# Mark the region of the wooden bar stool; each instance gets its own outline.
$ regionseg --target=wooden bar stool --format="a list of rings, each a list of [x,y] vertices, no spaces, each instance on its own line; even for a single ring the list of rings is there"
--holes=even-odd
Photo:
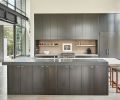
[[[110,87],[112,84],[112,68],[118,68],[120,66],[109,66],[109,79]]]
[[[118,73],[120,72],[120,68],[112,68],[112,87],[115,88],[116,88],[116,93],[120,93],[120,86],[119,82],[118,78],[119,80]],[[116,76],[116,82],[114,79],[114,71]]]

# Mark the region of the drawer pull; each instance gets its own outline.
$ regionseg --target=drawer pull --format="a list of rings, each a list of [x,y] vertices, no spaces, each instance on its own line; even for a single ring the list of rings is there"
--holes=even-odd
[[[20,66],[17,66],[15,67],[20,68]]]
[[[95,67],[93,66],[89,67],[92,69]]]

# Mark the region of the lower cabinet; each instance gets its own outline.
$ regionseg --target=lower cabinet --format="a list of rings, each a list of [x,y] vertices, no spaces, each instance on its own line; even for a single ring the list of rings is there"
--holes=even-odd
[[[107,95],[108,93],[108,69],[107,65],[87,64],[64,64],[46,63],[47,64],[43,63],[39,64],[30,65],[26,64],[18,64],[20,65],[14,64],[8,65],[8,94],[26,94],[45,95],[71,95]]]
[[[94,94],[99,95],[103,95],[108,94],[108,75],[107,71],[108,73],[107,67],[106,67],[103,65],[92,65],[88,64],[90,65],[84,64],[86,65],[82,65],[82,75],[81,73],[82,77],[82,94],[87,95],[96,95]]]
[[[21,73],[20,77],[21,75],[21,80],[20,85],[21,83],[20,87],[21,85],[21,94],[32,94],[32,70],[33,72],[32,67],[33,69],[32,65],[21,65]]]
[[[7,83],[8,87],[7,85],[8,89],[8,94],[20,94],[21,91],[19,90],[21,90],[20,85],[20,78],[21,80],[20,72],[21,74],[20,70],[20,66],[18,65],[8,65],[7,68],[7,78],[8,82]]]
[[[69,70],[69,65],[61,64],[62,65],[57,65],[57,94],[61,94],[65,95],[66,93],[66,95],[71,93],[68,91],[70,91],[69,88],[70,84],[69,86],[69,76],[70,78],[69,74],[70,68]]]
[[[56,94],[57,84],[57,78],[56,74],[57,70],[56,68],[58,68],[54,65],[49,65],[42,64],[38,65],[35,65],[33,68],[33,94],[42,94],[40,95],[47,94]]]
[[[70,65],[70,94],[81,95],[82,93],[82,66],[80,65]]]
[[[8,65],[8,76],[7,74],[8,80],[8,94],[32,94],[32,66],[30,65],[19,65],[21,64],[15,65],[17,64],[11,64],[13,65]]]

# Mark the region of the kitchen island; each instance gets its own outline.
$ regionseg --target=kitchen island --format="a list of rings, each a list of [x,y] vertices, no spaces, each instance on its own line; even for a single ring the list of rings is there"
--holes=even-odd
[[[8,75],[7,73],[8,79],[8,94],[26,94],[45,95],[108,95],[108,64],[105,60],[101,59],[88,59],[90,58],[84,59],[85,58],[77,59],[55,59],[49,58],[51,59],[42,59],[20,58],[22,59],[8,60],[2,63],[5,65],[7,65],[8,71]]]

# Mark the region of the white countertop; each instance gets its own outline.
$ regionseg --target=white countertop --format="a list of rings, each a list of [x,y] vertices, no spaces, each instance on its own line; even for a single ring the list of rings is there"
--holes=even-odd
[[[107,61],[110,66],[120,66],[120,60],[116,58],[92,58],[88,57],[86,58],[65,58],[68,59],[102,59],[106,61]],[[7,59],[3,62],[22,62],[20,61],[27,62],[34,62],[35,59],[38,59],[36,58],[24,57],[19,57],[19,58],[8,60]],[[39,59],[43,59],[41,60],[48,59],[55,59],[53,58],[38,58]],[[66,59],[64,58],[59,58],[62,59]]]
[[[97,57],[99,55],[95,54],[75,54],[75,56],[91,56],[95,57],[96,56]]]
[[[107,61],[110,66],[120,66],[120,60],[115,58],[102,58]]]
[[[99,55],[95,54],[76,54],[75,52],[75,56],[88,56],[97,57]],[[60,54],[37,54],[34,56],[58,56]]]

